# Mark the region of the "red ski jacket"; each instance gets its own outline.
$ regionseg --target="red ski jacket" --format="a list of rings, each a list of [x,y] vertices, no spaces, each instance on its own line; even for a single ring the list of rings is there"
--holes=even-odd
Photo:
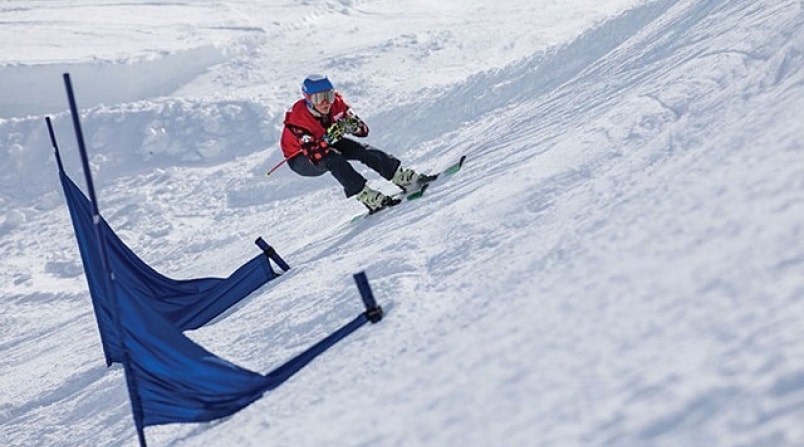
[[[298,100],[286,113],[284,120],[284,128],[279,142],[285,158],[293,156],[301,151],[301,138],[305,135],[309,135],[316,141],[321,141],[326,133],[326,129],[333,123],[348,116],[349,106],[343,99],[339,92],[337,93],[328,114],[318,117],[307,106],[304,99]],[[368,135],[368,128],[364,125],[365,132],[355,135],[361,137]]]

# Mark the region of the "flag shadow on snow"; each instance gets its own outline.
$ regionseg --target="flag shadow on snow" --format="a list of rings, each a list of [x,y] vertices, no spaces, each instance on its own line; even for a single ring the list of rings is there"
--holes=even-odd
[[[89,195],[88,199],[65,172],[50,119],[46,119],[58,166],[60,179],[73,225],[86,275],[107,364],[119,361],[124,368],[134,419],[141,447],[146,445],[143,427],[178,422],[204,422],[233,414],[287,380],[316,357],[369,321],[375,323],[381,320],[383,312],[374,299],[364,273],[354,275],[366,310],[338,330],[267,374],[261,374],[242,368],[211,353],[185,336],[182,331],[199,328],[278,275],[271,266],[270,259],[285,271],[290,268],[271,246],[259,237],[256,243],[263,252],[239,268],[227,278],[171,279],[157,272],[133,253],[100,215],[69,74],[64,74],[64,80]]]

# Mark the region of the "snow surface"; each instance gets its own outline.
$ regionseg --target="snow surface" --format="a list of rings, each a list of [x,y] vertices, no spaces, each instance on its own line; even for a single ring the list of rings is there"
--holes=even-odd
[[[510,0],[342,0],[189,2],[76,0],[8,1],[0,3],[0,439],[2,446],[130,446],[137,441],[121,367],[105,368],[88,292],[43,118],[52,115],[69,174],[83,186],[61,74],[72,73],[103,215],[135,252],[163,274],[178,278],[226,275],[257,253],[252,240],[262,234],[295,269],[267,285],[218,320],[187,335],[226,360],[265,373],[353,318],[362,308],[351,274],[365,269],[387,317],[345,339],[284,385],[230,418],[203,424],[173,424],[145,429],[152,446],[800,446],[804,440],[804,9],[794,0]],[[434,188],[425,200],[352,225],[347,221],[362,209],[329,178],[302,179],[284,168],[268,179],[263,173],[282,158],[276,144],[284,110],[297,98],[300,79],[310,72],[327,72],[373,130],[368,141],[401,157],[410,167],[433,171],[467,153],[469,160],[459,176]],[[394,188],[367,171],[372,185],[391,193]]]

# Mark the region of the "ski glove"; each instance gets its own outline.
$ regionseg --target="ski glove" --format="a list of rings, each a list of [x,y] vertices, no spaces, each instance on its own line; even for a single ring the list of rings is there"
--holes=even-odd
[[[324,137],[324,141],[331,145],[342,139],[345,134],[350,134],[361,137],[368,135],[368,129],[364,122],[358,117],[354,115],[351,115],[346,118],[341,119],[329,126]]]
[[[345,132],[343,121],[338,121],[329,126],[323,139],[326,143],[331,145],[335,143],[343,137]]]
[[[350,115],[350,116],[339,121],[343,125],[344,133],[351,134],[357,136],[366,136],[368,133],[368,129],[366,125],[360,118],[355,115]]]
[[[314,164],[316,165],[329,153],[330,149],[326,141],[318,140],[314,140],[310,135],[304,135],[300,140],[303,154]]]

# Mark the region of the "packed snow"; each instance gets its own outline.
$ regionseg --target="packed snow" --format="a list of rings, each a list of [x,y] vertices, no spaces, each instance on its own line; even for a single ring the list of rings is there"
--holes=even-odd
[[[189,2],[80,0],[10,1],[0,6],[0,446],[132,446],[138,444],[122,367],[106,368],[84,274],[43,117],[52,117],[67,171],[80,186],[84,185],[61,74],[71,73],[103,215],[124,241],[153,268],[173,278],[225,276],[259,252],[252,241],[262,235],[294,268],[189,337],[221,357],[253,371],[267,372],[355,317],[363,308],[351,274],[365,270],[387,317],[344,339],[279,388],[232,416],[208,423],[147,427],[149,446],[223,446],[802,446],[804,439],[804,11],[798,0],[511,0],[342,0]],[[284,167],[267,178],[264,173],[283,158],[277,144],[285,109],[299,97],[299,83],[308,73],[327,73],[372,131],[367,140],[421,171],[435,171],[467,154],[467,164],[457,176],[434,186],[425,197],[354,224],[349,220],[364,209],[329,177],[301,178]],[[372,186],[390,193],[396,188],[363,168]]]

